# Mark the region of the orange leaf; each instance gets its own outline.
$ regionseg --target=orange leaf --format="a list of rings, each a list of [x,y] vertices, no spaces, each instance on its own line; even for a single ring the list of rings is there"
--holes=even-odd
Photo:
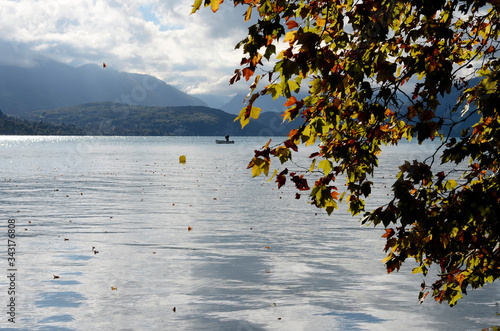
[[[490,46],[485,52],[486,54],[490,54],[495,52],[495,50],[496,50],[494,46]]]
[[[289,30],[294,29],[292,28],[298,27],[297,21],[296,23],[294,20],[291,20],[286,23],[286,24]]]
[[[296,104],[297,101],[295,97],[293,96],[291,96],[284,105],[285,107],[289,107],[295,104]]]
[[[192,227],[188,226],[188,231],[191,231],[192,229]]]
[[[247,82],[254,73],[254,71],[247,67],[243,69],[242,72],[246,80]]]
[[[384,230],[387,232],[383,235],[381,236],[384,238],[388,238],[392,237],[395,233],[394,229],[390,228],[392,229],[388,229]]]

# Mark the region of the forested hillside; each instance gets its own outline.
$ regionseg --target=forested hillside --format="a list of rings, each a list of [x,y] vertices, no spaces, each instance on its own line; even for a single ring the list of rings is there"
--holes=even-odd
[[[84,130],[72,125],[57,125],[48,123],[41,121],[34,122],[5,115],[1,110],[0,112],[0,135],[81,135],[85,134]]]

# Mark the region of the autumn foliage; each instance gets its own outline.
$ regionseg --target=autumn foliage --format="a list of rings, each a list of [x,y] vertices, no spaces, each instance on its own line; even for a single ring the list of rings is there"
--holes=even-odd
[[[268,174],[272,158],[285,165],[301,145],[317,147],[310,157],[311,163],[303,173],[284,170],[274,175],[280,188],[290,180],[300,193],[307,191],[313,204],[332,214],[340,201],[346,201],[353,216],[363,213],[362,223],[384,225],[387,256],[384,260],[388,272],[398,270],[409,257],[419,264],[412,272],[426,275],[433,264],[438,270],[437,279],[430,285],[422,284],[421,301],[430,293],[436,300],[454,305],[469,288],[478,288],[500,277],[500,184],[498,170],[500,157],[499,78],[500,1],[449,0],[389,1],[233,0],[234,5],[248,8],[242,19],[249,21],[248,35],[237,45],[244,53],[240,68],[236,70],[231,83],[244,79],[252,83],[247,103],[238,117],[242,125],[259,116],[260,109],[252,105],[259,96],[287,97],[284,121],[299,119],[305,123],[297,130],[293,130],[284,142],[274,146],[268,144],[256,153],[249,166],[253,175]],[[383,145],[395,145],[402,140],[438,140],[442,142],[427,160],[403,162],[392,188],[392,198],[387,204],[366,212],[364,201],[371,193],[373,175]],[[439,111],[440,102],[453,90],[459,92],[451,110]],[[456,128],[472,118],[478,118],[477,123],[457,136],[452,134]],[[204,4],[216,12],[223,0],[204,0]],[[453,166],[448,172],[436,171],[432,166],[439,162]],[[334,184],[340,175],[348,180],[344,191]],[[201,7],[203,1],[195,0],[193,13]],[[319,173],[311,186],[307,175]],[[308,89],[307,97],[299,98],[297,92]]]

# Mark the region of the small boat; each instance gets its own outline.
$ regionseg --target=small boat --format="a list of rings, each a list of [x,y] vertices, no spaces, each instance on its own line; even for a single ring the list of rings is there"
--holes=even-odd
[[[216,140],[216,144],[234,144],[234,141],[232,140]]]

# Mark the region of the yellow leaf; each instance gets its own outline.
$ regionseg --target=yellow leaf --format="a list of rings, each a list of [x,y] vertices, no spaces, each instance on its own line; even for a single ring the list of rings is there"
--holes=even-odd
[[[252,10],[253,8],[253,4],[252,4],[248,7],[245,17],[245,22],[249,20],[251,17]]]
[[[266,161],[265,161],[261,164],[261,168],[265,175],[268,176],[270,163]]]
[[[311,164],[311,168],[310,166],[309,172],[312,172],[315,168],[316,159],[313,159],[312,163]]]
[[[316,20],[317,26],[319,27],[323,27],[325,25],[326,21],[327,20],[320,18],[322,17],[318,17]]]
[[[393,254],[391,253],[380,262],[385,263],[389,261],[393,258]]]
[[[288,85],[290,90],[295,91],[296,91],[300,88],[299,84],[296,83],[298,82],[292,81],[288,81]]]
[[[447,181],[445,186],[447,190],[449,190],[453,189],[457,186],[457,182],[455,180],[451,179],[452,180]]]
[[[219,9],[219,5],[224,1],[222,0],[211,0],[211,8],[214,13]]]
[[[258,119],[259,116],[261,111],[261,108],[256,107],[252,107],[250,112],[250,116],[255,119]]]
[[[240,121],[242,128],[249,123],[249,119],[250,118],[246,117],[247,107],[245,107],[240,110],[240,113],[238,117],[236,117],[234,121],[240,120]]]
[[[270,143],[272,140],[273,139],[269,139],[269,141],[264,145],[263,149],[267,149],[268,148]]]
[[[274,169],[273,175],[266,181],[269,182],[274,178],[277,173],[277,169]]]
[[[250,117],[257,120],[261,111],[261,108],[251,106],[250,112],[248,112],[248,108],[246,105],[240,112],[239,116],[235,118],[234,122],[235,121],[240,120],[240,122],[242,126],[242,128],[248,124],[250,119]]]
[[[295,40],[295,36],[297,32],[295,29],[294,31],[290,31],[286,33],[285,37],[284,42],[290,41],[290,43],[293,43]]]
[[[252,168],[252,177],[255,177],[260,175],[261,174],[261,170],[260,166],[257,165],[253,165]]]
[[[252,58],[251,62],[253,66],[257,66],[257,64],[261,61],[262,57],[263,56],[259,53],[258,53]],[[257,80],[258,82],[258,79]]]
[[[202,2],[202,0],[195,0],[195,4],[194,2],[193,7],[191,14],[195,13],[200,7]]]

